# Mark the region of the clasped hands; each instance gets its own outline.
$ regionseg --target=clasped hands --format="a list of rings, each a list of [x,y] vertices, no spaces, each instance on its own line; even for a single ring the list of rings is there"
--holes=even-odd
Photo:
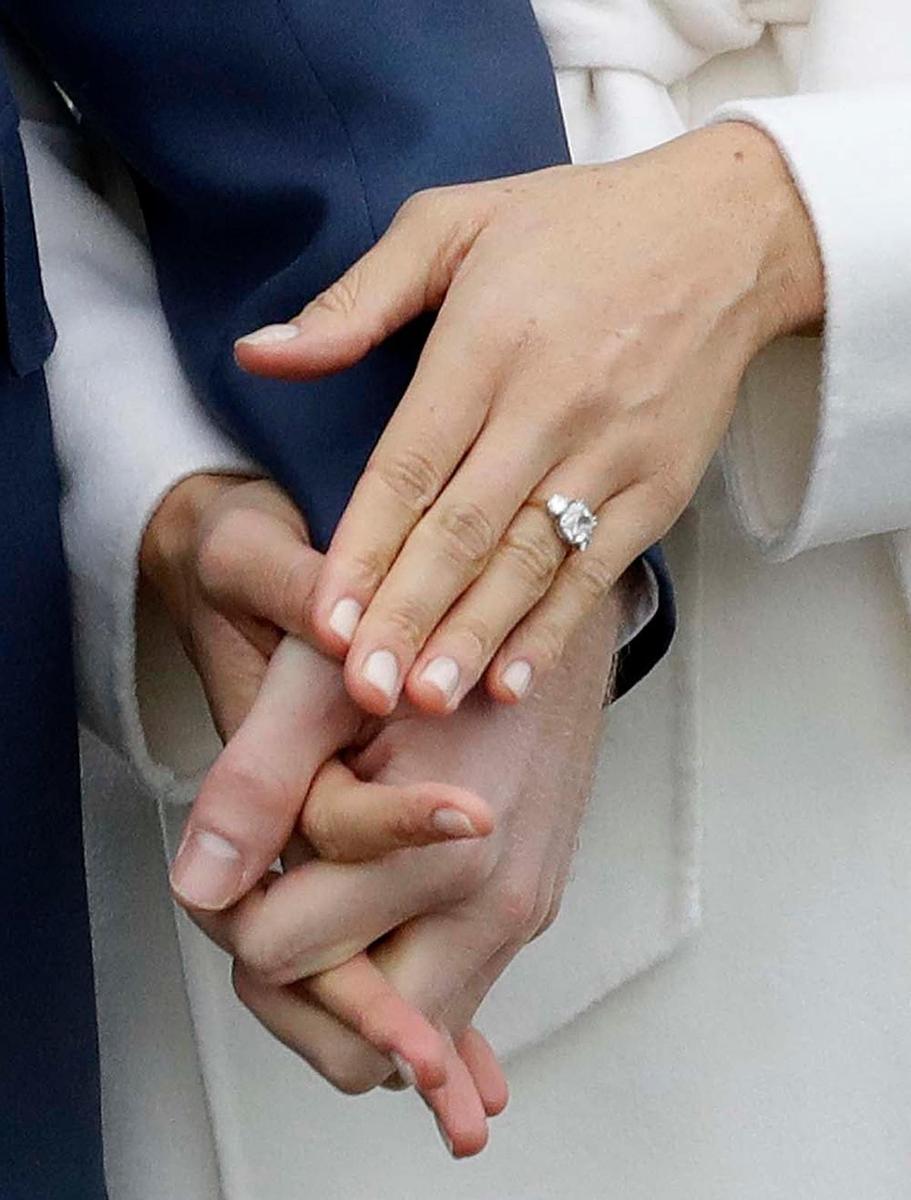
[[[275,487],[207,480],[204,503],[183,485],[153,523],[145,559],[199,670],[227,745],[194,806],[173,876],[175,891],[200,925],[235,957],[237,993],[266,1025],[340,1087],[356,1092],[397,1074],[418,1084],[457,1155],[475,1152],[485,1141],[485,1118],[506,1104],[505,1083],[491,1051],[469,1024],[484,994],[512,956],[552,916],[564,882],[594,753],[596,724],[617,626],[617,584],[632,561],[667,530],[689,501],[728,425],[741,376],[754,355],[776,336],[813,327],[823,316],[822,269],[811,223],[777,148],[758,130],[734,123],[694,132],[644,155],[606,166],[558,168],[512,179],[434,190],[408,201],[379,243],[290,322],[254,332],[236,344],[240,366],[272,377],[307,380],[346,367],[427,308],[439,313],[410,386],[355,490],[324,561],[307,547],[302,520]],[[554,492],[586,501],[600,517],[589,551],[569,553],[550,523],[546,504]],[[289,868],[281,877],[268,870],[280,852]]]
[[[577,640],[560,671],[520,709],[499,706],[477,693],[445,722],[403,703],[385,720],[366,715],[345,692],[341,665],[309,645],[311,600],[323,559],[307,545],[305,525],[292,503],[270,482],[199,476],[177,486],[152,520],[143,545],[142,571],[162,597],[203,682],[212,713],[226,744],[192,808],[171,875],[175,894],[199,926],[233,957],[236,994],[268,1029],[342,1091],[358,1094],[384,1082],[414,1083],[436,1117],[444,1140],[456,1157],[477,1153],[487,1141],[487,1119],[507,1104],[506,1083],[493,1052],[470,1023],[485,994],[518,950],[552,920],[567,874],[595,755],[600,708],[609,670],[616,614],[610,605]],[[281,855],[285,874],[269,869]]]

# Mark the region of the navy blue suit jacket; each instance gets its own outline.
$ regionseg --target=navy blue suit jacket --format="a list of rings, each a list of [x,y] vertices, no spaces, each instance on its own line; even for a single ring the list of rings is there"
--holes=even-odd
[[[82,852],[76,731],[66,579],[58,526],[58,484],[42,365],[53,344],[53,329],[44,304],[16,111],[0,66],[0,198],[2,209],[3,318],[0,343],[0,1199],[14,1200],[95,1200],[103,1195],[93,988]]]

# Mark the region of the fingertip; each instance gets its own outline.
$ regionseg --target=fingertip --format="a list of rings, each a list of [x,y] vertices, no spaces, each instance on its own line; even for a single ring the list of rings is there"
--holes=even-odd
[[[488,693],[496,702],[513,705],[518,704],[530,696],[536,675],[536,671],[529,659],[519,656],[496,661],[488,672],[485,680]]]
[[[457,696],[453,698],[447,697],[441,689],[421,676],[420,670],[414,668],[409,674],[405,682],[405,693],[409,701],[418,709],[426,715],[444,717],[458,710],[461,698]]]
[[[380,649],[370,652],[365,656],[349,653],[346,659],[344,675],[346,689],[353,700],[368,713],[380,717],[389,716],[395,709],[400,693],[400,669],[395,655],[390,650]]]
[[[349,650],[364,611],[362,603],[353,595],[344,595],[332,602],[321,601],[314,615],[314,620],[322,642],[330,652],[344,656]]]

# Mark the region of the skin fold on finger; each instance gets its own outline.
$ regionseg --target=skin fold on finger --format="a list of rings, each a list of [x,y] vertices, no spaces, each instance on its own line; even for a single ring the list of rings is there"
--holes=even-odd
[[[624,438],[616,437],[593,442],[584,454],[563,462],[538,483],[515,517],[483,573],[448,612],[423,649],[405,684],[408,698],[418,707],[431,712],[452,712],[480,679],[506,638],[548,590],[570,551],[546,505],[553,495],[582,499],[596,511],[615,490],[625,487],[635,471],[633,456],[623,456]],[[447,694],[427,683],[434,662],[442,660],[458,663],[458,685]],[[531,683],[527,665],[512,672],[509,680],[515,687],[514,699]]]
[[[300,817],[299,829],[317,855],[325,861],[363,862],[409,846],[421,846],[465,838],[487,837],[494,829],[494,819],[489,805],[474,793],[449,785],[430,782],[397,787],[360,780],[349,767],[333,758],[322,767],[315,778]]]
[[[423,711],[440,714],[452,712],[479,680],[493,655],[508,634],[546,591],[564,558],[566,549],[552,528],[547,517],[537,509],[527,505],[520,510],[483,573],[458,600],[436,628],[415,662],[406,680],[406,692],[409,700]],[[439,671],[433,664],[453,663],[452,686],[442,687],[435,681]]]
[[[425,642],[457,599],[484,571],[525,498],[552,464],[553,449],[546,438],[525,433],[525,452],[506,473],[503,467],[522,434],[513,419],[489,422],[444,490],[413,529],[359,622],[346,659],[345,682],[351,696],[365,709],[383,716],[393,708],[406,675]],[[458,676],[451,669],[456,660],[428,664],[428,684],[447,696],[459,688]],[[377,663],[389,666],[384,675],[376,671]]]
[[[335,531],[318,584],[313,609],[314,627],[328,652],[346,654],[360,619],[409,535],[436,498],[485,423],[495,384],[482,356],[471,350],[471,324],[450,334],[445,308],[427,341],[413,379],[375,449]]]
[[[631,563],[666,532],[668,521],[651,508],[651,494],[644,484],[635,484],[610,498],[598,511],[598,524],[588,550],[573,550],[565,560],[546,594],[512,632],[494,658],[486,676],[487,690],[496,701],[514,703],[524,698],[539,679],[558,665],[570,640],[594,611],[604,604]]]

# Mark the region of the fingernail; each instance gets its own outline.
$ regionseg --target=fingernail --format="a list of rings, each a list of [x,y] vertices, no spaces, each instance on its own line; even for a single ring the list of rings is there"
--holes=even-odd
[[[438,1117],[436,1119],[436,1123],[441,1139],[450,1155],[455,1157],[454,1150],[454,1146],[452,1140],[446,1132]]]
[[[437,689],[448,701],[454,696],[460,677],[460,668],[453,658],[442,656],[434,659],[429,663],[420,675],[420,681],[429,684]]]
[[[292,340],[298,336],[300,332],[298,326],[291,324],[272,324],[259,329],[237,339],[235,345],[272,345]]]
[[[351,597],[344,597],[336,603],[332,610],[328,623],[333,632],[343,639],[346,643],[350,643],[363,612],[363,607],[358,601]]]
[[[371,684],[392,700],[396,694],[399,674],[398,664],[394,655],[389,650],[379,650],[371,653],[364,664],[362,675],[365,681]]]
[[[409,1087],[414,1087],[416,1084],[416,1077],[414,1071],[409,1062],[397,1053],[391,1053],[390,1058],[398,1074],[403,1082]]]
[[[205,909],[220,909],[234,900],[243,882],[244,870],[241,855],[231,843],[217,834],[198,829],[188,837],[181,847],[171,869],[170,882],[174,891],[188,906]]]
[[[505,670],[502,677],[503,685],[518,699],[523,697],[528,691],[532,677],[532,667],[526,660],[514,660]]]
[[[431,824],[435,830],[451,838],[463,838],[476,836],[476,830],[467,816],[458,810],[449,808],[443,808],[435,811],[431,817]]]

